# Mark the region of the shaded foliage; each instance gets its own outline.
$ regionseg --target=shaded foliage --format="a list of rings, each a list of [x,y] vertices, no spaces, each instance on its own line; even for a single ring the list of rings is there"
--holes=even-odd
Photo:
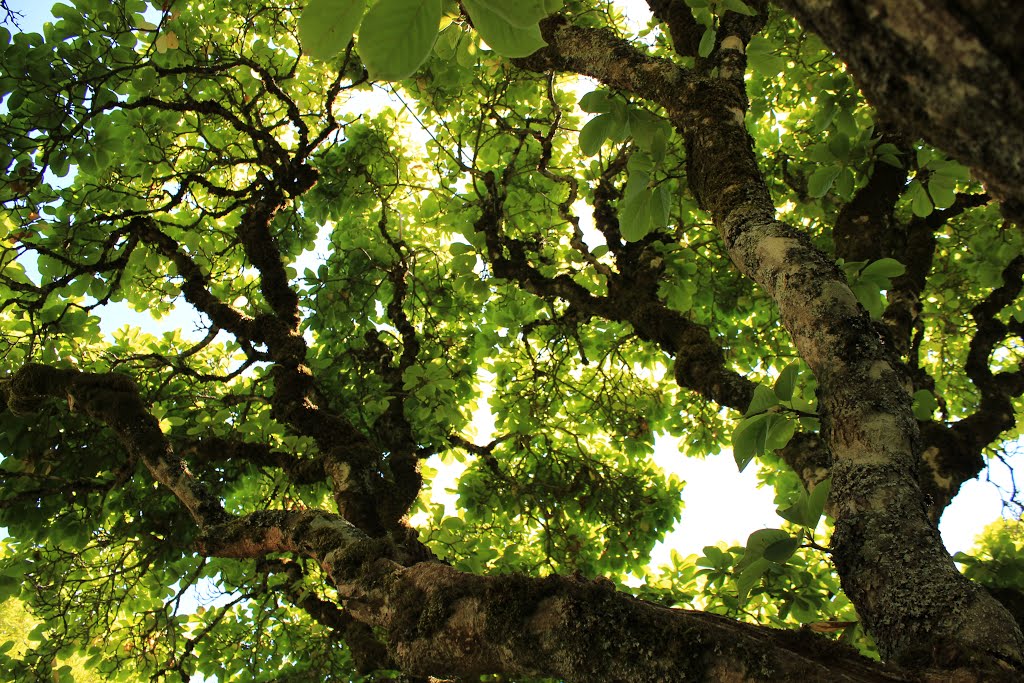
[[[0,653],[4,665],[24,676],[51,677],[54,660],[74,654],[104,679],[385,680],[431,675],[576,680],[758,679],[907,680],[928,668],[988,680],[1020,671],[1021,632],[977,584],[1008,590],[1021,587],[1008,540],[990,537],[991,562],[968,561],[965,580],[942,548],[934,526],[946,505],[1021,429],[1024,239],[967,168],[875,111],[823,41],[765,2],[653,2],[651,23],[638,27],[607,1],[504,3],[390,0],[292,5],[81,0],[57,6],[41,34],[0,30],[0,129],[9,144],[0,149],[0,396],[0,522],[9,532],[0,567],[2,597],[26,601],[38,623],[27,644]],[[681,457],[733,457],[776,491],[780,527],[652,569],[650,552],[680,518],[685,483],[655,465],[653,451],[677,440]],[[882,669],[826,639],[906,667]],[[663,657],[651,633],[672,632]]]

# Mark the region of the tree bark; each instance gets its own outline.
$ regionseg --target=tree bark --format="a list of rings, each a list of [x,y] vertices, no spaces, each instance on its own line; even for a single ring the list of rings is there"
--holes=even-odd
[[[542,24],[549,47],[520,62],[529,69],[575,71],[663,106],[686,142],[689,186],[712,216],[728,254],[739,270],[759,284],[777,303],[783,324],[818,380],[823,433],[832,458],[832,501],[836,522],[832,543],[833,557],[844,588],[886,659],[908,664],[952,667],[967,661],[998,670],[1004,661],[1015,667],[1024,667],[1024,638],[1012,617],[992,597],[959,574],[927,513],[925,499],[917,479],[921,440],[911,410],[910,393],[836,264],[797,229],[776,220],[774,204],[757,165],[755,150],[743,122],[747,103],[742,75],[746,64],[741,47],[751,36],[719,34],[720,45],[731,45],[719,62],[719,77],[701,75],[644,54],[605,31],[578,28],[556,19]]]
[[[1020,51],[1019,38],[1024,28],[1024,4],[1016,0],[776,0],[777,4],[794,14],[803,25],[819,34],[824,42],[846,62],[861,89],[885,120],[893,122],[905,132],[947,152],[972,169],[1003,206],[1004,215],[1019,225],[1024,225],[1024,164],[1019,143],[1024,137],[1024,52]]]

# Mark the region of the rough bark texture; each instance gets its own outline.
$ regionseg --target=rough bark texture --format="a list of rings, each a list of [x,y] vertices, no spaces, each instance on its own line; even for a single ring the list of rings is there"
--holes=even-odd
[[[557,677],[567,681],[728,681],[733,682],[794,680],[834,682],[958,681],[1011,680],[1009,672],[918,670],[912,673],[866,660],[853,651],[808,631],[792,632],[745,624],[716,615],[659,607],[616,591],[610,582],[582,581],[569,577],[475,576],[425,558],[410,539],[372,538],[339,515],[317,510],[271,510],[235,517],[224,512],[218,501],[181,467],[127,375],[91,375],[32,364],[0,386],[1,407],[26,415],[51,399],[65,400],[118,433],[128,452],[142,458],[156,477],[188,507],[201,530],[194,547],[205,556],[245,559],[283,553],[311,559],[322,567],[338,590],[345,609],[341,612],[317,600],[310,611],[345,632],[347,645],[368,668],[400,668],[408,674],[473,676],[498,671],[514,675]],[[383,645],[367,626],[386,635]],[[260,560],[272,571],[275,560]]]
[[[127,234],[176,265],[185,298],[248,349],[251,361],[271,362],[273,416],[316,442],[324,457],[314,465],[259,447],[208,440],[186,445],[198,457],[229,449],[305,478],[329,480],[339,512],[271,510],[233,517],[184,465],[130,378],[121,373],[95,374],[31,364],[0,384],[0,408],[25,417],[53,399],[113,430],[129,455],[176,497],[200,530],[195,548],[206,556],[262,559],[269,571],[296,571],[267,554],[287,553],[318,562],[337,588],[345,610],[297,595],[310,613],[346,632],[346,643],[369,667],[397,667],[409,674],[474,676],[491,672],[579,681],[1018,681],[1024,669],[1024,640],[1012,617],[987,594],[960,576],[941,544],[919,476],[947,499],[975,468],[977,452],[1013,422],[1009,397],[1024,392],[1022,373],[992,374],[987,360],[1008,329],[995,315],[1021,292],[1024,258],[1010,263],[1001,286],[971,312],[980,331],[972,344],[966,372],[982,394],[982,410],[946,431],[929,426],[922,437],[910,409],[910,390],[925,379],[903,370],[933,244],[929,223],[895,224],[891,212],[906,175],[882,172],[839,215],[835,242],[853,258],[874,258],[900,249],[912,254],[905,279],[896,283],[885,323],[898,344],[887,349],[833,261],[798,230],[778,220],[745,126],[744,45],[763,23],[765,0],[747,0],[761,15],[723,14],[714,52],[690,70],[643,53],[608,31],[575,27],[559,16],[542,22],[548,47],[517,63],[530,70],[582,73],[663,107],[686,143],[688,187],[715,221],[724,250],[737,268],[775,299],[782,321],[819,382],[822,434],[801,436],[782,456],[808,481],[819,481],[828,467],[832,476],[833,556],[845,590],[891,666],[875,664],[809,632],[782,632],[696,612],[666,609],[619,593],[609,584],[563,577],[475,576],[436,562],[401,520],[422,484],[416,468],[416,442],[400,408],[388,414],[385,450],[347,420],[318,404],[295,296],[268,226],[288,197],[310,189],[316,174],[301,162],[283,164],[276,181],[259,180],[236,236],[259,275],[267,312],[253,318],[218,300],[197,263],[150,218],[128,220]],[[1016,148],[1024,115],[1018,71],[1024,64],[1000,25],[1020,22],[1024,8],[1010,2],[895,0],[783,0],[846,56],[871,97],[975,168],[1012,215],[1022,212],[1022,168]],[[610,245],[629,267],[609,276],[607,297],[594,296],[567,277],[544,278],[530,266],[520,243],[503,234],[502,182],[491,175],[485,179],[487,204],[478,222],[494,272],[533,293],[567,300],[574,316],[597,316],[631,324],[639,336],[674,356],[676,381],[727,407],[745,408],[754,385],[729,369],[709,330],[654,302],[659,272],[640,247],[610,238]],[[415,332],[403,312],[403,246],[391,241],[399,265],[388,275],[399,303],[388,310],[406,350],[384,379],[395,385],[416,357]],[[693,54],[697,32],[682,2],[649,2],[673,33],[680,54]],[[598,192],[597,220],[614,237],[613,196]],[[883,252],[862,254],[852,235],[867,227],[886,237],[874,245]],[[161,104],[145,97],[132,106]]]
[[[605,32],[581,29],[550,20],[544,27],[549,46],[522,63],[528,68],[576,71],[663,105],[686,141],[689,185],[695,196],[712,215],[730,259],[777,301],[782,321],[819,382],[823,432],[831,455],[836,528],[832,541],[833,556],[845,589],[887,659],[908,663],[950,665],[974,659],[997,670],[1001,661],[1024,666],[1024,639],[1011,616],[984,591],[972,585],[956,569],[926,511],[926,501],[918,483],[919,437],[903,375],[891,362],[871,324],[832,259],[815,248],[801,232],[776,220],[774,205],[759,170],[753,147],[744,125],[743,51],[732,49],[719,62],[721,78],[703,77],[640,53]],[[738,25],[735,45],[749,39]]]
[[[1024,56],[1018,42],[1024,26],[1024,5],[1016,0],[776,0],[778,4],[793,13],[806,27],[814,31],[846,62],[867,98],[888,120],[897,121],[904,131],[948,152],[970,167],[1002,203],[1005,215],[1018,224],[1024,224],[1024,163],[1019,152],[1020,139],[1024,139]]]

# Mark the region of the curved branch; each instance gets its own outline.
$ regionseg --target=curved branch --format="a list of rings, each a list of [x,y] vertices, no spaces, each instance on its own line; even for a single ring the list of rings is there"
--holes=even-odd
[[[527,68],[572,70],[649,99],[665,108],[686,142],[689,186],[700,205],[710,212],[733,264],[772,296],[795,345],[818,379],[823,430],[832,458],[832,503],[837,514],[832,553],[844,587],[885,657],[899,661],[950,664],[939,649],[974,659],[985,658],[995,670],[1005,662],[1024,667],[1024,638],[1008,612],[958,572],[927,515],[924,497],[917,480],[919,434],[902,378],[833,260],[813,246],[807,235],[775,219],[775,206],[762,176],[744,122],[746,95],[733,80],[700,79],[662,60],[656,60],[601,30],[590,30],[548,20],[541,26],[548,46],[519,64]]]
[[[66,400],[70,411],[80,411],[110,427],[128,451],[130,456],[143,462],[154,478],[169,489],[187,509],[200,527],[222,523],[228,516],[221,504],[200,482],[194,479],[188,469],[175,453],[160,429],[158,421],[146,410],[134,381],[127,375],[118,373],[96,374],[70,369],[58,369],[39,364],[28,364],[0,385],[0,392],[8,409],[16,415],[27,415],[36,411],[46,399]]]
[[[292,553],[316,560],[332,579],[354,620],[387,633],[388,654],[398,668],[410,674],[471,677],[497,672],[515,676],[553,677],[572,682],[611,681],[723,681],[804,680],[809,682],[910,681],[912,677],[863,658],[851,650],[808,632],[783,631],[741,623],[718,615],[656,606],[616,591],[610,583],[557,576],[530,578],[518,575],[476,576],[437,562],[411,562],[384,539],[370,539],[342,519],[319,511],[269,511],[252,514],[210,529],[196,542],[204,555],[227,557],[259,557],[268,553]],[[950,680],[938,673],[930,681]]]

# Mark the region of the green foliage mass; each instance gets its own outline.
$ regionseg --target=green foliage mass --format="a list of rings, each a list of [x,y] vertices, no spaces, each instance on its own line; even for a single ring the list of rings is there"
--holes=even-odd
[[[582,26],[600,26],[661,56],[673,55],[671,37],[653,25],[634,32],[613,2],[484,2],[416,0],[203,3],[77,0],[56,6],[42,33],[0,31],[0,131],[0,371],[8,378],[27,362],[131,375],[173,449],[231,513],[336,508],[327,476],[312,476],[324,448],[274,406],[277,381],[269,347],[224,328],[237,315],[260,324],[280,306],[246,242],[245,227],[273,194],[268,240],[297,304],[314,400],[358,430],[376,449],[382,479],[397,478],[388,461],[403,448],[416,456],[427,485],[440,471],[458,474],[452,489],[432,498],[428,485],[407,512],[421,539],[440,558],[465,571],[602,576],[646,599],[782,627],[827,623],[867,653],[873,650],[826,556],[828,480],[809,486],[775,454],[799,434],[819,431],[816,381],[783,331],[775,303],[724,258],[716,228],[686,186],[687,152],[666,111],[623,92],[518,68],[512,60],[542,49],[541,20],[559,10]],[[0,562],[0,642],[0,667],[48,680],[55,660],[72,666],[51,680],[139,680],[214,675],[219,681],[360,680],[339,626],[305,608],[337,601],[321,567],[306,560],[205,558],[195,553],[196,527],[188,513],[107,428],[72,406],[48,402],[29,421],[13,409],[0,412],[0,523],[9,533]],[[919,143],[887,143],[852,80],[816,37],[776,13],[748,48],[749,131],[780,214],[839,260],[830,225],[882,166],[909,174],[894,211],[897,221],[923,220],[982,189],[958,163]],[[914,349],[931,385],[914,393],[917,419],[956,422],[977,410],[980,394],[963,369],[975,328],[969,311],[996,286],[1024,243],[990,203],[955,213],[939,225]],[[781,528],[651,568],[650,552],[680,518],[685,483],[653,464],[655,442],[679,442],[680,457],[714,457],[730,447],[740,469],[755,462],[777,494]],[[603,316],[576,303],[616,297],[626,271],[639,273],[658,309],[710,330],[728,370],[759,385],[749,406],[724,406],[676,382],[672,356],[616,313]],[[886,313],[887,292],[906,270],[896,259],[852,259],[841,264],[859,301],[877,322]],[[711,55],[722,17],[753,12],[743,1],[687,2],[704,32],[692,64]],[[994,562],[969,569],[1021,588],[1021,572],[990,538]],[[1023,345],[1011,335],[992,352],[999,370],[1018,369]],[[486,224],[497,185],[504,218],[498,236]],[[163,332],[132,312],[187,322]],[[1024,321],[1020,300],[998,313],[1005,324]]]

